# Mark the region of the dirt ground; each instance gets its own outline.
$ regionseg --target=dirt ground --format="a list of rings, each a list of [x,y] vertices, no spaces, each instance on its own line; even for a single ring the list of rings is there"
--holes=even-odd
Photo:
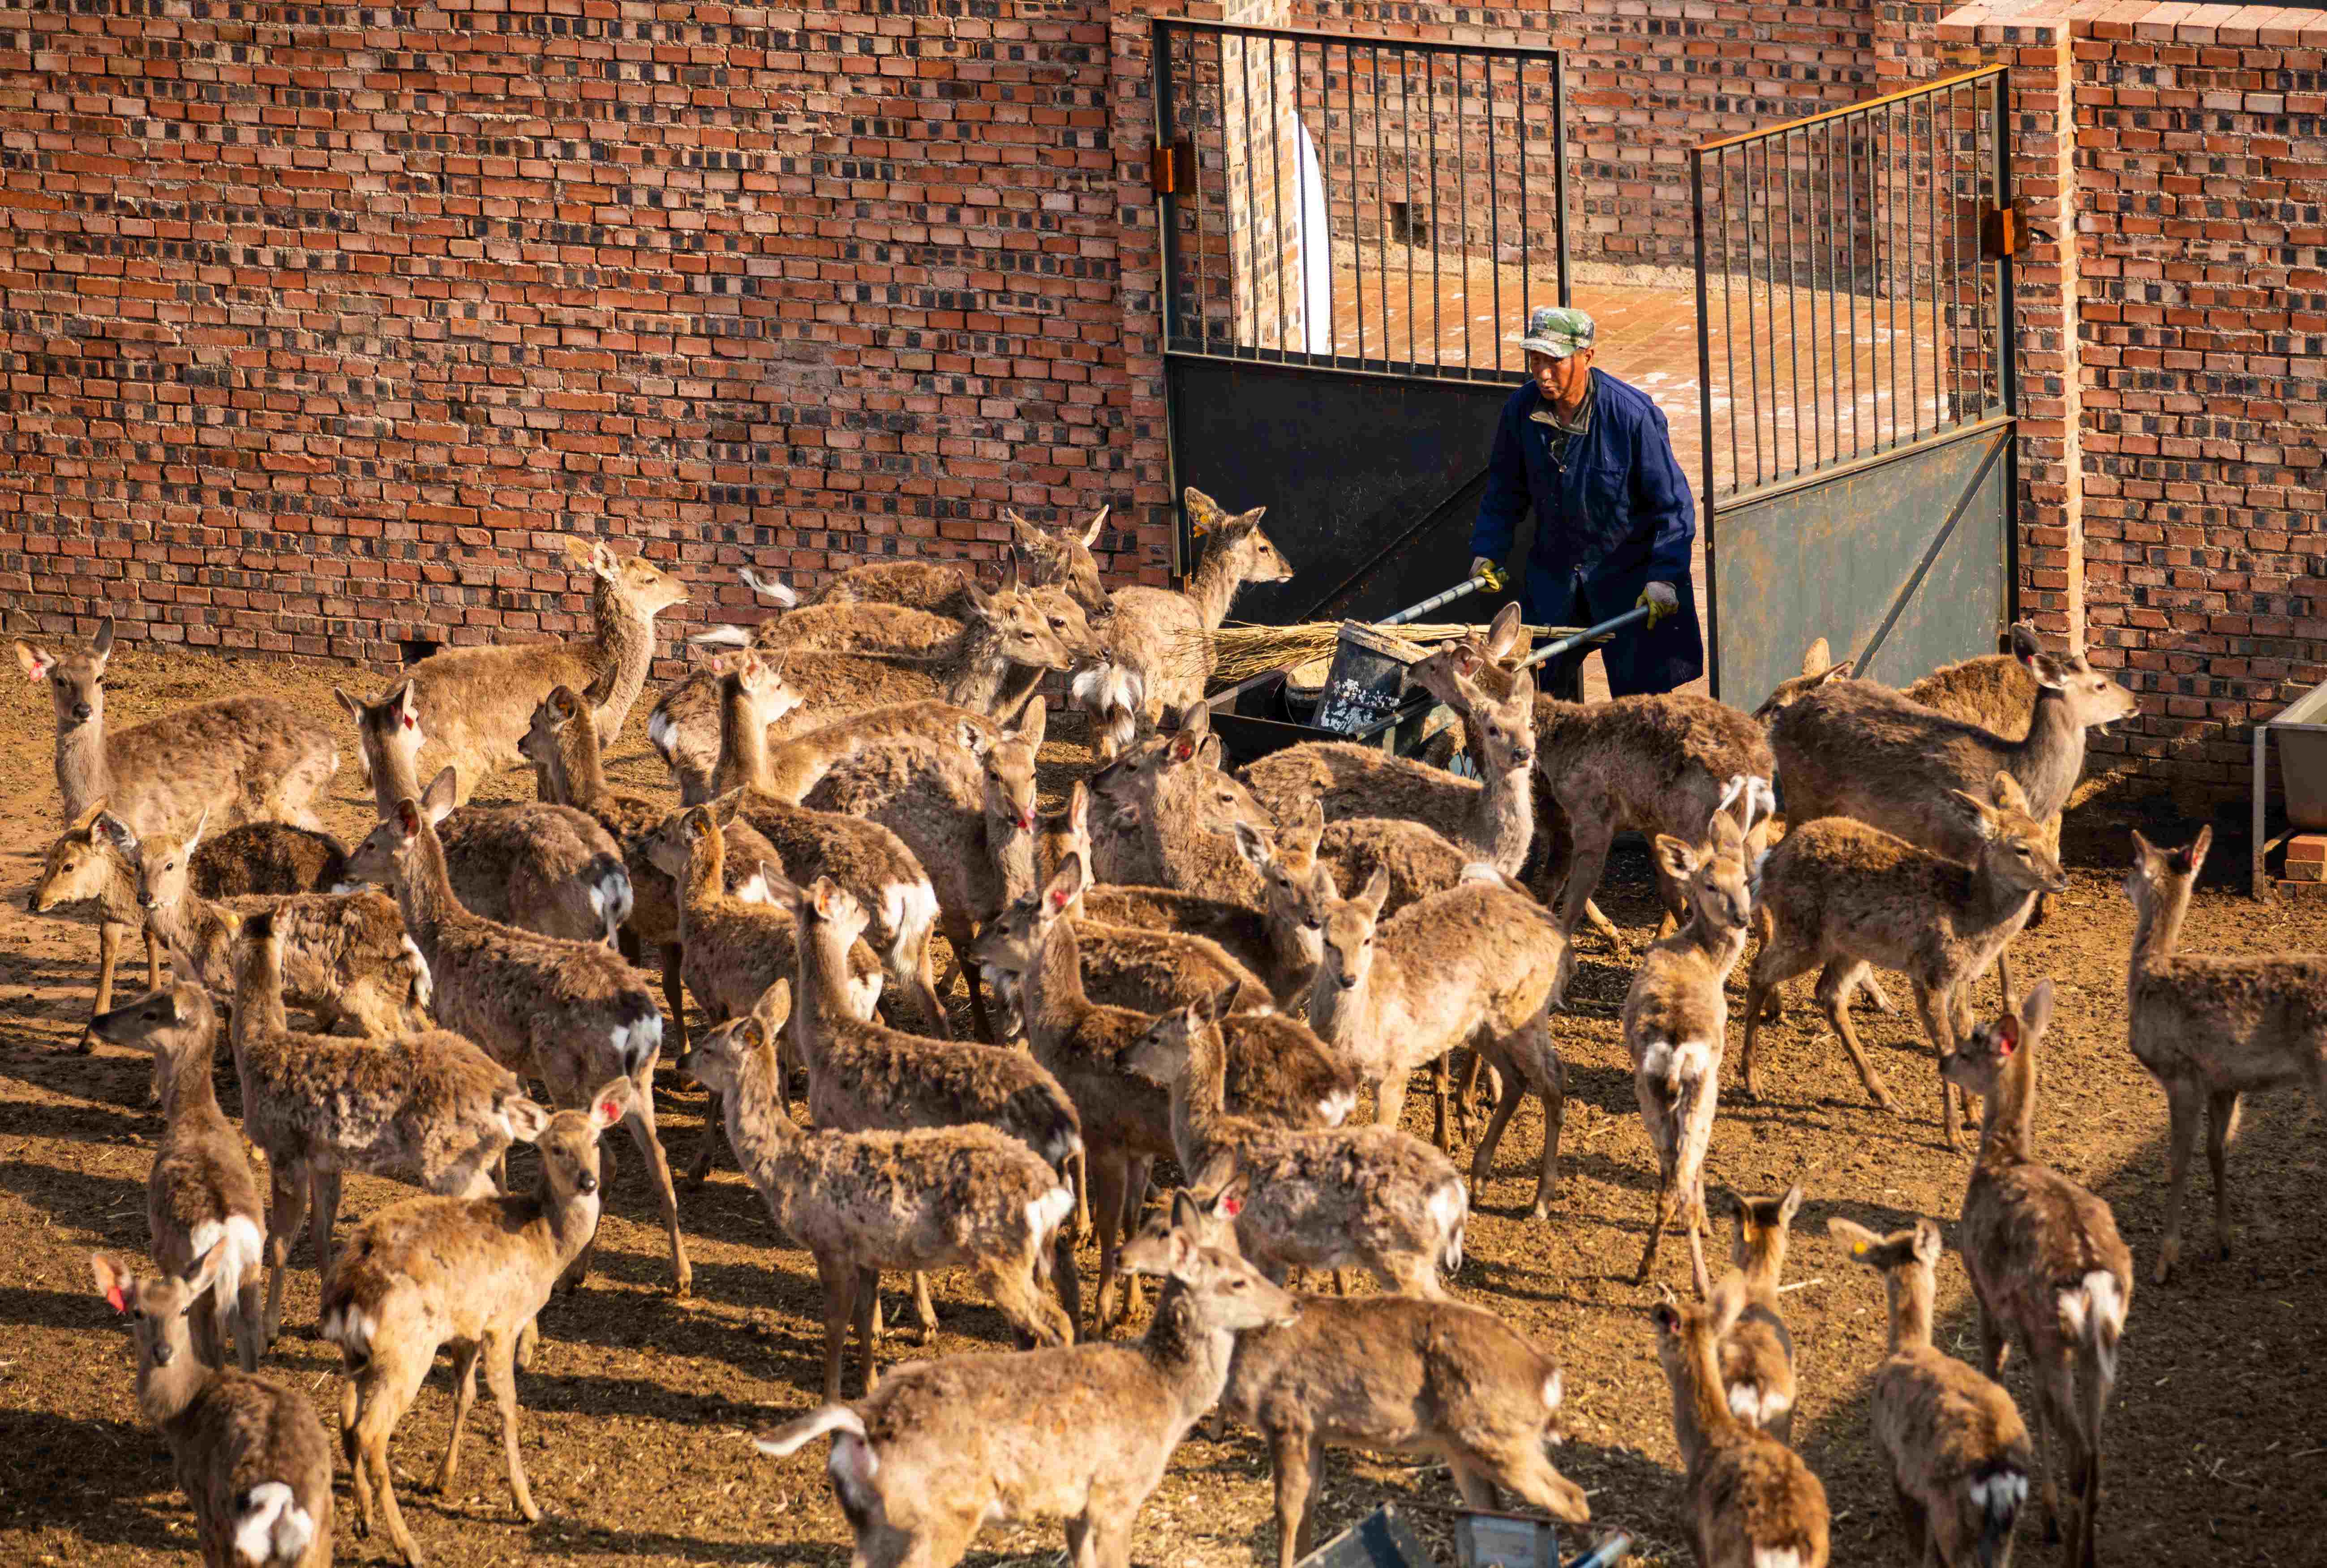
[[[2046,1048],[2037,1131],[2045,1156],[2111,1201],[2141,1271],[2107,1440],[2102,1553],[2113,1562],[2292,1564],[2327,1562],[2327,1143],[2306,1102],[2291,1093],[2255,1100],[2231,1162],[2240,1250],[2233,1262],[2206,1255],[2169,1288],[2146,1283],[2163,1219],[2163,1098],[2123,1046],[2126,820],[2085,817],[2070,833],[2074,888],[2014,950],[2019,973],[2056,977],[2061,1006]],[[840,1563],[851,1536],[823,1480],[824,1443],[780,1463],[756,1456],[745,1433],[816,1404],[821,1328],[808,1260],[780,1239],[732,1164],[681,1200],[696,1267],[694,1295],[676,1300],[639,1161],[622,1159],[589,1287],[543,1313],[540,1358],[519,1379],[526,1461],[546,1522],[524,1526],[502,1487],[488,1403],[455,1496],[421,1496],[450,1418],[443,1374],[404,1423],[395,1448],[407,1517],[431,1561],[453,1568],[537,1554],[593,1562]],[[89,1251],[145,1248],[144,1187],[158,1119],[144,1108],[146,1059],[119,1050],[71,1055],[94,980],[94,930],[23,911],[57,811],[46,693],[14,680],[0,686],[0,1563],[117,1564],[192,1555],[193,1530],[159,1438],[137,1421],[128,1336],[90,1286]],[[1615,1024],[1629,978],[1588,937],[1561,1037],[1572,1074],[1564,1183],[1548,1223],[1524,1219],[1541,1121],[1525,1112],[1475,1206],[1457,1293],[1501,1313],[1565,1362],[1573,1438],[1558,1462],[1590,1492],[1596,1518],[1635,1534],[1645,1563],[1688,1562],[1667,1397],[1644,1312],[1655,1292],[1631,1284],[1653,1174]],[[1767,1041],[1764,1102],[1724,1104],[1709,1165],[1713,1184],[1754,1193],[1805,1184],[1785,1299],[1800,1367],[1799,1447],[1829,1491],[1836,1563],[1899,1561],[1903,1550],[1866,1428],[1867,1375],[1884,1348],[1882,1290],[1825,1237],[1831,1215],[1884,1229],[1957,1210],[1970,1157],[1939,1146],[1931,1061],[1910,1017],[1867,1018],[1863,1031],[1905,1115],[1877,1113],[1806,1005]],[[1242,1433],[1184,1445],[1139,1519],[1134,1556],[1157,1568],[1273,1562],[1275,1535],[1265,1450]],[[108,705],[117,723],[227,692],[273,691],[337,720],[329,688],[351,672],[123,653],[114,663]],[[1444,1472],[1388,1457],[1332,1454],[1322,1526],[1338,1531],[1383,1500],[1415,1505],[1423,1535],[1451,1563],[1441,1508],[1455,1500]],[[2256,953],[2327,947],[2321,905],[2266,910],[2209,886],[2188,923],[2191,947]],[[312,1337],[317,1280],[303,1254],[270,1374],[310,1392],[332,1422],[340,1358]],[[942,1354],[1007,1348],[999,1317],[952,1279],[939,1281]],[[1971,1305],[1959,1262],[1942,1263],[1939,1337],[1958,1356],[1975,1353]],[[988,1530],[970,1560],[1059,1560],[1054,1525]],[[1601,901],[1636,932],[1649,920],[1645,858],[1621,857]],[[352,842],[369,820],[350,739],[330,823]],[[640,737],[645,705],[612,755],[626,787],[667,788]],[[703,1137],[700,1096],[673,1087],[663,1098],[666,1135],[682,1152]],[[1055,792],[1089,762],[1071,722],[1044,754]],[[409,1193],[389,1182],[350,1181],[343,1225]],[[384,1542],[353,1537],[342,1476],[339,1550],[345,1561],[388,1561]],[[1686,1289],[1686,1248],[1667,1243],[1661,1278]],[[2051,1560],[2023,1523],[2023,1562]],[[2208,1233],[2201,1172],[2194,1234]],[[508,774],[481,798],[515,798]],[[2153,823],[2170,841],[2191,825]]]

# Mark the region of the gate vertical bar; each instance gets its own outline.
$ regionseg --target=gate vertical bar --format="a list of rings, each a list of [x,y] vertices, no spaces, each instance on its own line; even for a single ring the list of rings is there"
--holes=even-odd
[[[1390,292],[1387,264],[1387,190],[1382,134],[1383,98],[1380,72],[1380,48],[1377,43],[1369,52],[1369,82],[1372,97],[1375,161],[1373,183],[1375,193],[1378,267],[1380,274],[1378,294],[1382,329],[1382,358],[1386,367],[1393,355],[1390,328]],[[1410,361],[1411,340],[1409,319],[1408,350]]]
[[[1495,353],[1494,369],[1499,372],[1502,369],[1505,316],[1503,313],[1500,290],[1499,181],[1496,156],[1496,127],[1493,108],[1492,54],[1483,58],[1481,98],[1485,115],[1485,151],[1483,171],[1488,188],[1490,216],[1490,242],[1488,260],[1493,283],[1493,317],[1490,338]]]
[[[1275,123],[1281,107],[1277,73],[1278,41],[1272,39],[1268,42],[1268,89],[1271,128],[1270,151],[1272,172],[1272,232],[1276,240],[1275,277],[1276,309],[1276,348],[1280,356],[1287,351],[1287,322],[1291,320],[1285,295],[1285,235],[1281,153],[1284,140],[1282,129]]]
[[[1177,197],[1171,191],[1158,191],[1155,196],[1163,260],[1162,313],[1164,339],[1167,346],[1175,335],[1178,315],[1174,297],[1182,268],[1177,225]],[[1172,145],[1174,128],[1172,102],[1173,89],[1170,23],[1159,16],[1151,22],[1152,86],[1156,148],[1168,150]]]
[[[1558,303],[1564,308],[1571,304],[1571,275],[1567,223],[1569,187],[1565,124],[1565,51],[1553,57],[1554,165],[1554,188]]]
[[[2019,411],[2014,257],[2008,247],[1997,260],[1998,315],[1996,339],[2004,409],[2014,421],[2004,456],[2006,621],[2019,618],[2019,434],[2015,421]],[[1991,122],[1996,205],[2008,213],[2014,207],[2009,139],[2009,72],[2000,71],[1994,77],[1995,107]]]
[[[1714,448],[1710,385],[1710,357],[1703,151],[1691,150],[1690,180],[1696,256],[1696,299],[1699,379],[1698,391],[1706,593],[1706,619],[1709,687],[1717,701],[1721,687],[1718,597],[1715,589],[1717,558],[1715,517]]]
[[[1407,374],[1415,374],[1418,366],[1418,319],[1415,308],[1414,285],[1416,270],[1414,246],[1416,218],[1412,182],[1413,142],[1411,117],[1410,57],[1400,55],[1400,97],[1403,179],[1406,220],[1405,266],[1406,285]]]

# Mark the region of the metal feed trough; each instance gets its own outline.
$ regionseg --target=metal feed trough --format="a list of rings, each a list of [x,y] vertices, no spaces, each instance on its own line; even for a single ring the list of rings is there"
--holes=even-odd
[[[2320,684],[2274,717],[2254,725],[2252,786],[2252,895],[2267,902],[2276,891],[2265,866],[2266,855],[2282,842],[2266,837],[2266,807],[2268,785],[2268,743],[2274,736],[2277,740],[2289,826],[2287,836],[2306,832],[2327,831],[2327,683]]]

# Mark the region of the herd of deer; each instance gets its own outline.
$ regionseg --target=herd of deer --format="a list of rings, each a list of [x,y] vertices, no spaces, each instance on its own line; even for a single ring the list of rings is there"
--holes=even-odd
[[[1555,1197],[1565,1078],[1554,1027],[1585,919],[1616,940],[1591,899],[1618,831],[1646,833],[1666,913],[1621,1013],[1640,1107],[1659,1166],[1640,1280],[1668,1227],[1686,1229],[1695,1292],[1653,1309],[1700,1561],[1741,1568],[1812,1568],[1828,1557],[1825,1493],[1789,1445],[1796,1388],[1779,1282],[1800,1191],[1740,1201],[1732,1273],[1709,1276],[1705,1163],[1722,1078],[1730,977],[1759,930],[1744,997],[1743,1092],[1782,982],[1817,967],[1817,1001],[1878,1106],[1891,1106],[1850,1021],[1875,966],[1904,975],[1938,1058],[1949,1141],[1963,1095],[1985,1106],[1957,1235],[1978,1302],[1985,1374],[1932,1348],[1934,1222],[1879,1237],[1836,1218],[1834,1235],[1887,1283],[1892,1352],[1874,1374],[1873,1415],[1915,1551],[1949,1564],[2003,1563],[2038,1466],[1998,1370],[2012,1337],[2033,1363],[2044,1523],[2091,1563],[2102,1423],[2134,1281],[2107,1206],[2037,1161],[2030,1127],[2050,982],[2014,997],[2003,952],[2061,874],[2057,826],[2091,729],[2135,711],[2124,687],[2015,628],[2012,649],[1889,690],[1823,656],[1751,716],[1687,695],[1567,704],[1536,691],[1515,614],[1420,661],[1412,677],[1460,714],[1476,779],[1350,744],[1306,743],[1224,771],[1187,632],[1217,628],[1240,583],[1290,574],[1257,523],[1188,492],[1208,553],[1186,593],[1101,587],[1086,532],[1026,525],[997,588],[937,564],[886,563],[842,573],[812,602],[746,571],[780,615],[696,639],[717,650],[655,705],[647,732],[678,784],[675,801],[612,789],[601,756],[644,691],[659,611],[687,596],[660,569],[593,546],[593,638],[431,655],[374,702],[347,698],[378,824],[350,853],[319,832],[313,807],[339,765],[330,728],[279,702],[248,696],[108,727],[109,621],[77,653],[17,643],[23,671],[52,695],[64,818],[32,906],[95,901],[104,938],[90,1039],[150,1050],[165,1126],[148,1189],[154,1275],[96,1257],[99,1290],[136,1321],[141,1407],[168,1436],[211,1563],[323,1563],[332,1545],[332,1455],[306,1398],[256,1374],[282,1322],[285,1269],[303,1217],[322,1281],[319,1333],[344,1352],[341,1433],[360,1522],[421,1561],[396,1501],[387,1444],[441,1347],[455,1352],[456,1414],[436,1480],[450,1482],[481,1364],[500,1413],[509,1489],[530,1520],[513,1383],[550,1293],[586,1271],[619,1122],[646,1158],[682,1293],[690,1268],[654,1100],[668,1045],[780,1227],[812,1254],[825,1296],[824,1405],[760,1442],[779,1455],[829,1433],[829,1474],[867,1568],[947,1568],[992,1520],[1061,1517],[1077,1568],[1124,1568],[1132,1521],[1182,1435],[1214,1409],[1265,1434],[1274,1461],[1282,1566],[1311,1549],[1323,1443],[1435,1455],[1475,1506],[1503,1489],[1571,1522],[1590,1509],[1544,1451],[1561,1437],[1562,1371],[1489,1311],[1449,1298],[1471,1200],[1524,1098],[1545,1107],[1534,1215]],[[2208,844],[2135,846],[2128,1035],[2171,1104],[2173,1200],[2157,1277],[2175,1267],[2191,1143],[2208,1107],[2219,1236],[2229,1246],[2222,1161],[2242,1091],[2301,1081],[2327,1105],[2327,960],[2190,957],[2176,939]],[[930,1271],[966,1269],[1031,1349],[874,1371],[879,1274],[909,1274],[925,1331]],[[1051,675],[1089,712],[1106,763],[1045,819],[1034,783]],[[347,1172],[392,1176],[425,1190],[333,1237]],[[479,779],[519,761],[535,770],[538,805],[461,806]],[[931,946],[943,935],[982,1041],[953,1040]],[[1287,1274],[1360,1266],[1381,1294],[1289,1295]],[[115,958],[127,932],[145,939],[148,994],[111,1006]],[[1495,1106],[1465,1174],[1447,1155],[1481,1075]],[[1435,1138],[1401,1130],[1408,1077],[1435,1068]],[[212,1081],[222,1013],[243,1122],[225,1119]],[[1164,1281],[1143,1339],[1111,1343],[1148,1275]],[[1974,1026],[1971,984],[1994,966],[2006,999],[1997,1022]],[[1075,1249],[1086,1224],[1098,1244],[1097,1297],[1086,1318]],[[1173,1160],[1185,1183],[1143,1225],[1155,1161]],[[533,1192],[503,1187],[514,1142],[540,1151]],[[852,1329],[866,1395],[842,1401]],[[243,1140],[266,1156],[264,1204]],[[790,1115],[801,1075],[812,1132]]]

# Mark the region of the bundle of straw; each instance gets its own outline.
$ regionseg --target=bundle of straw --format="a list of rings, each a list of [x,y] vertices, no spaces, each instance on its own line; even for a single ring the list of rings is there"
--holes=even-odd
[[[1230,623],[1211,633],[1183,633],[1173,650],[1175,658],[1188,660],[1191,667],[1201,667],[1208,647],[1212,657],[1212,681],[1217,686],[1231,685],[1280,667],[1295,668],[1294,685],[1319,686],[1339,642],[1339,621],[1273,626]],[[1411,647],[1413,658],[1421,658],[1434,645],[1472,635],[1484,636],[1485,627],[1459,623],[1404,624],[1382,630],[1384,635]],[[1303,667],[1317,664],[1316,679],[1304,682],[1298,678]],[[1560,630],[1528,628],[1530,633]]]

